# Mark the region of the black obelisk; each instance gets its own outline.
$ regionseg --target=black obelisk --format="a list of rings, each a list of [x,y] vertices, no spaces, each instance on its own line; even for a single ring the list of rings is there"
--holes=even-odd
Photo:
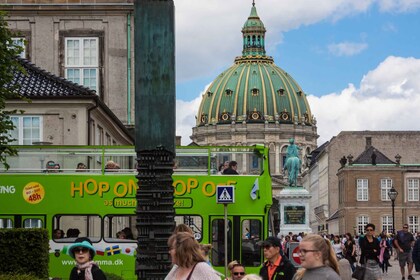
[[[163,279],[169,271],[171,263],[168,252],[167,241],[174,227],[174,215],[172,177],[175,152],[175,40],[174,31],[174,5],[173,0],[135,0],[135,133],[138,177],[137,206],[136,212],[137,216],[138,244],[136,267],[137,279]]]

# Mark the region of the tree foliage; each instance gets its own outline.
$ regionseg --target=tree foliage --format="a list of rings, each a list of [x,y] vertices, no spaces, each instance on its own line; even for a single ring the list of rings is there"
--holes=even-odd
[[[0,166],[3,165],[6,169],[10,168],[6,161],[6,157],[12,155],[17,155],[17,150],[9,145],[14,139],[10,136],[9,132],[15,128],[11,119],[10,115],[18,113],[19,110],[5,110],[6,106],[6,100],[11,99],[21,98],[18,92],[18,85],[11,85],[15,71],[25,71],[16,58],[23,48],[17,46],[13,47],[12,32],[8,29],[8,25],[5,19],[5,13],[0,10]]]

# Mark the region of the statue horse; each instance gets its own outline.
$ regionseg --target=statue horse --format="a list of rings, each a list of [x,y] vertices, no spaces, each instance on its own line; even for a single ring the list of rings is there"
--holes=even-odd
[[[297,179],[301,163],[301,161],[298,157],[294,156],[291,156],[286,159],[284,170],[287,170],[288,174],[289,187],[290,186],[297,186]]]

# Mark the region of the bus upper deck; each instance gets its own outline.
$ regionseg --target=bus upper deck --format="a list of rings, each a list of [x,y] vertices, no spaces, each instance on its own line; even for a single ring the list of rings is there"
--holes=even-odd
[[[14,156],[6,157],[7,161],[10,166],[8,170],[0,169],[0,173],[37,173],[41,172],[48,173],[73,173],[86,172],[98,174],[131,173],[136,172],[136,155],[133,146],[19,146],[19,156]],[[242,175],[259,175],[264,170],[269,171],[263,166],[265,157],[264,152],[264,146],[256,145],[257,146],[245,147],[177,147],[174,165],[174,174],[217,175],[218,171],[219,165],[225,162],[234,160],[238,162],[238,169]]]

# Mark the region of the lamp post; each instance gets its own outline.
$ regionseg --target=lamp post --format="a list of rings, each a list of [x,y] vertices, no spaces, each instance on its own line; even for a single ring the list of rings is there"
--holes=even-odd
[[[395,201],[398,195],[398,193],[396,189],[392,186],[390,190],[388,191],[388,195],[392,202],[392,233],[395,234],[395,214],[394,216]]]

